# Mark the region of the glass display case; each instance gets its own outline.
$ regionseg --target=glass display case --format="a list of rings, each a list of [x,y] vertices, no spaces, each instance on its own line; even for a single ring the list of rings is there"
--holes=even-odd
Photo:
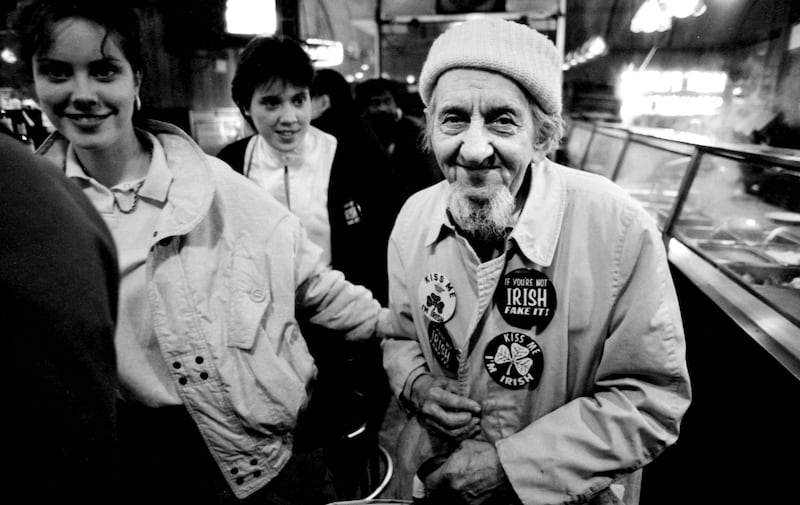
[[[579,141],[566,141],[566,156],[570,166],[609,177],[635,197],[656,220],[667,244],[676,240],[695,256],[712,265],[726,277],[769,308],[796,328],[800,326],[800,151],[752,145],[734,145],[715,143],[701,136],[657,129],[625,128],[614,125],[576,123],[571,126],[569,137],[576,135]],[[737,297],[737,304],[749,303],[747,298]],[[724,296],[731,288],[716,290]]]

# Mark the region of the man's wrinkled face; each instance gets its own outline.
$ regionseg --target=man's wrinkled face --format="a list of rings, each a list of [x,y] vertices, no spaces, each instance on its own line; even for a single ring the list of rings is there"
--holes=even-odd
[[[535,127],[530,102],[514,81],[493,72],[469,69],[454,69],[446,72],[439,78],[434,89],[428,113],[430,143],[437,160],[452,189],[448,210],[458,226],[474,238],[486,242],[504,238],[508,227],[513,225],[513,218],[516,208],[515,199],[529,166],[545,157],[534,149]]]

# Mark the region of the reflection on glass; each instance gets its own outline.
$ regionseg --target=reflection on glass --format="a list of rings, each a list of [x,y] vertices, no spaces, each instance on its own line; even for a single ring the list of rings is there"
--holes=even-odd
[[[625,139],[607,134],[597,130],[592,140],[583,169],[584,170],[611,178],[625,143]]]
[[[645,208],[658,222],[662,228],[676,200],[681,181],[690,161],[690,156],[677,153],[664,151],[650,145],[631,143],[626,152],[615,181],[643,204]],[[693,219],[695,224],[702,225],[707,224],[708,218],[697,213],[688,212],[684,219]],[[694,209],[693,202],[687,202],[690,211]]]

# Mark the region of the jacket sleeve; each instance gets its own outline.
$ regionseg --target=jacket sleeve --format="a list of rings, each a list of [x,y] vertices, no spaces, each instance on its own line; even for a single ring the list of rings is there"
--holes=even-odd
[[[398,238],[401,234],[393,233],[390,239],[387,257],[389,281],[389,305],[393,336],[387,336],[382,342],[384,368],[389,379],[389,383],[395,395],[402,400],[409,398],[409,388],[415,378],[428,370],[415,330],[406,282],[407,277],[399,245]]]
[[[616,298],[610,317],[610,325],[595,377],[593,394],[573,400],[537,420],[519,432],[495,443],[502,465],[522,503],[541,505],[580,501],[609,486],[612,481],[647,464],[677,439],[681,420],[690,402],[690,386],[685,357],[685,341],[675,292],[662,244],[655,226],[641,216],[635,216],[616,246],[621,252],[615,270]]]
[[[297,225],[294,231],[294,248],[296,289],[295,298],[298,310],[312,324],[333,330],[343,332],[346,340],[358,340],[370,338],[375,335],[381,308],[378,302],[367,288],[348,282],[340,271],[334,270],[321,261],[322,250],[309,239],[302,225]]]

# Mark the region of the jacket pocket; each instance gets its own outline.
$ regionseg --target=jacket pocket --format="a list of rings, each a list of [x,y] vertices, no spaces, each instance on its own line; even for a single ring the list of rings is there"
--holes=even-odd
[[[228,385],[234,409],[253,428],[265,428],[270,431],[287,432],[294,427],[298,412],[307,401],[307,385],[315,372],[313,361],[294,321],[294,307],[281,303],[271,290],[276,284],[269,275],[266,256],[256,262],[241,242],[236,249],[232,266],[226,344],[230,351],[226,360],[227,364],[222,371]]]

